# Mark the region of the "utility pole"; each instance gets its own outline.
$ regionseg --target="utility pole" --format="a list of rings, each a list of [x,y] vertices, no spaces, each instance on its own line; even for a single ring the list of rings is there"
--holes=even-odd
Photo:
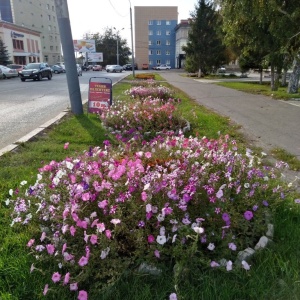
[[[130,0],[129,0],[130,6],[130,19],[131,33],[131,37],[132,53],[132,69],[133,77],[135,77],[135,66],[134,51],[133,34],[133,30],[132,17],[132,13],[131,4]]]
[[[118,30],[114,27],[112,27],[116,30],[117,34],[116,33],[117,41],[117,53],[116,51],[117,55],[117,65],[119,65],[119,30]],[[122,30],[125,28],[120,29]]]
[[[74,51],[73,39],[72,36],[70,22],[68,9],[67,0],[55,0],[55,5],[56,13],[59,29],[60,34],[65,65],[67,70],[66,74],[69,94],[71,105],[71,111],[76,115],[83,114],[83,110],[82,101],[77,71],[76,62]]]

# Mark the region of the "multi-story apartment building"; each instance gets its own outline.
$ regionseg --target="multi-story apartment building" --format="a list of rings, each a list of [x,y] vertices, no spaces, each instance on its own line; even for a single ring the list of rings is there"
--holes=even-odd
[[[175,68],[175,30],[178,20],[178,8],[175,6],[134,6],[135,34],[135,61],[139,67],[144,64],[148,64],[150,68],[159,64],[167,64],[174,68]]]
[[[182,47],[187,45],[188,39],[188,34],[191,27],[190,24],[190,20],[181,20],[179,24],[177,25],[175,29],[176,41],[176,49],[175,54],[176,52],[176,58],[175,67],[178,68],[184,68],[185,57],[185,53],[182,49]]]
[[[28,52],[33,54],[37,50],[41,50],[41,58],[42,60],[51,64],[61,61],[61,44],[58,25],[56,15],[54,0],[0,0],[0,20],[6,21],[25,28],[40,32],[41,44],[41,49],[29,48]],[[17,37],[22,40],[21,36]]]

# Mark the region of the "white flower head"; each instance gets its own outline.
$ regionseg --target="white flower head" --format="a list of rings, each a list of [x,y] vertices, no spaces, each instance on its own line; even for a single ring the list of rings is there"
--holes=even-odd
[[[214,243],[209,243],[209,244],[207,248],[212,251],[216,248],[215,247]]]
[[[164,236],[158,235],[156,240],[158,244],[159,243],[160,245],[164,245],[166,242],[166,236]]]
[[[242,264],[242,267],[246,270],[250,270],[250,266],[244,259],[241,264]]]
[[[193,229],[197,234],[201,234],[204,233],[204,228],[195,226]]]
[[[227,271],[231,271],[232,269],[232,264],[233,266],[232,261],[229,260],[226,265],[226,269]]]

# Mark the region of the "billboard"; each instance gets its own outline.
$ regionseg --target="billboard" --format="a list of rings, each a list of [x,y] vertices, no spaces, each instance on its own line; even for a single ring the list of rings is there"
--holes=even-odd
[[[95,40],[73,40],[74,50],[76,52],[94,52],[96,51]]]
[[[88,62],[96,63],[101,62],[103,62],[103,53],[101,52],[95,52],[93,53],[89,53],[88,56]]]

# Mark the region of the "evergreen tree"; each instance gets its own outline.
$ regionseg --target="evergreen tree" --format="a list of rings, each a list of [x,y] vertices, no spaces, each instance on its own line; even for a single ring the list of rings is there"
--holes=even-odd
[[[5,65],[5,66],[10,63],[8,50],[5,48],[7,48],[1,38],[0,39],[0,65]]]
[[[187,62],[187,71],[192,72],[199,71],[199,75],[200,77],[202,72],[205,74],[210,72],[217,68],[226,62],[225,47],[222,42],[221,27],[221,18],[217,11],[215,11],[210,1],[199,0],[197,5],[195,6],[195,10],[192,14],[191,28],[189,32],[187,45],[182,48],[186,52]],[[194,65],[191,64],[192,61]]]

